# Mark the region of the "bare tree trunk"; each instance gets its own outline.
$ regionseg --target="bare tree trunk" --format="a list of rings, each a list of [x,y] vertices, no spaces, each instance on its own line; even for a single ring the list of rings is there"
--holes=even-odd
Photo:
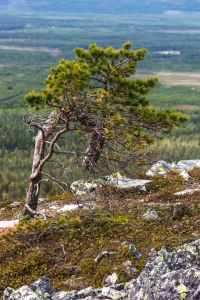
[[[33,158],[32,173],[30,177],[30,182],[26,195],[26,203],[23,210],[23,215],[28,215],[29,219],[34,217],[34,214],[27,208],[29,207],[34,211],[36,211],[37,207],[38,199],[40,188],[40,183],[42,175],[41,172],[42,172],[42,168],[40,169],[39,174],[36,175],[38,176],[34,176],[37,172],[40,165],[44,157],[44,154],[46,142],[55,130],[54,122],[56,121],[58,117],[53,114],[55,113],[52,113],[39,131],[36,137],[35,142],[35,149]]]
[[[93,169],[96,163],[100,157],[102,151],[104,146],[105,138],[101,135],[96,132],[95,131],[92,135],[91,139],[90,137],[89,145],[85,153],[86,154],[84,158],[83,159],[82,165],[86,170],[90,170],[93,174],[94,169]]]
[[[95,129],[97,126],[97,122],[89,115],[85,113],[82,113],[77,117],[79,122],[83,125],[87,127],[88,131],[91,131],[92,135],[89,142],[88,148],[86,149],[85,156],[83,159],[82,165],[86,170],[90,170],[93,174],[94,168],[94,166],[100,157],[102,151],[104,146],[105,139],[102,134],[102,133],[96,131]]]
[[[49,160],[53,154],[54,150],[53,148],[56,141],[58,140],[59,136],[68,130],[68,119],[67,115],[62,115],[62,120],[60,119],[61,115],[57,115],[52,112],[47,119],[43,126],[41,126],[36,123],[31,122],[27,123],[39,129],[38,133],[35,140],[35,149],[33,159],[32,172],[30,176],[30,183],[26,195],[26,203],[23,210],[23,215],[27,215],[29,218],[33,218],[37,208],[40,185],[42,177],[42,170],[45,162]],[[86,113],[82,113],[76,116],[81,125],[86,126],[88,131],[92,133],[89,143],[87,150],[86,148],[85,156],[81,165],[92,173],[94,172],[94,167],[96,163],[100,157],[104,144],[105,139],[102,134],[95,131],[95,128],[97,125],[96,121],[87,114]],[[62,123],[66,122],[65,128],[59,131],[51,141],[49,150],[48,154],[44,157],[46,142],[49,138],[54,132],[56,127],[54,124],[55,122]]]

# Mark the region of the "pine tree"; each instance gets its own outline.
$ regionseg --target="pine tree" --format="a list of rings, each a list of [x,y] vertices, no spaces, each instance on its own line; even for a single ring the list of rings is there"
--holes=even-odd
[[[181,125],[188,118],[170,109],[160,112],[150,106],[150,102],[146,97],[152,89],[154,89],[158,81],[157,77],[144,80],[133,77],[136,72],[137,62],[145,59],[147,49],[133,51],[131,42],[126,42],[121,49],[115,50],[112,46],[105,49],[94,44],[89,45],[89,51],[79,48],[74,49],[78,60],[72,61],[61,60],[57,67],[51,69],[52,73],[45,81],[47,87],[39,94],[32,92],[25,96],[26,103],[32,108],[40,111],[47,110],[48,114],[40,116],[29,111],[25,115],[25,121],[31,126],[37,127],[39,131],[36,138],[32,172],[24,210],[24,214],[32,216],[37,207],[40,184],[44,175],[63,186],[69,187],[65,182],[61,182],[42,171],[44,164],[55,154],[63,154],[75,158],[76,164],[80,160],[84,169],[88,171],[89,176],[95,178],[104,174],[111,172],[113,165],[125,171],[130,170],[131,166],[144,164],[147,157],[153,153],[147,147],[154,142],[156,134],[170,133],[173,128]],[[74,149],[57,149],[56,142],[62,137],[68,138],[69,134],[76,142]],[[49,148],[45,150],[48,141]],[[53,137],[49,143],[49,137]]]

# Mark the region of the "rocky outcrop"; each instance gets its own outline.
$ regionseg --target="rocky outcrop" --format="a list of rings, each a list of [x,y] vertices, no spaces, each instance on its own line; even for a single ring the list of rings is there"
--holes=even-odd
[[[26,300],[76,300],[80,299],[89,300],[105,299],[126,300],[181,300],[196,300],[200,299],[200,239],[192,243],[181,246],[172,251],[167,250],[163,247],[158,253],[154,250],[149,254],[153,255],[149,258],[145,267],[138,278],[127,283],[123,283],[97,289],[90,287],[80,291],[64,291],[55,293],[52,287],[49,279],[45,276],[33,283],[30,287],[24,286],[15,291],[11,288],[7,288],[4,292],[3,300],[17,300],[21,299]]]
[[[108,184],[112,186],[114,185],[116,188],[123,189],[137,188],[141,191],[143,192],[147,191],[145,186],[153,182],[152,180],[136,179],[126,178],[128,177],[123,176],[118,172],[110,175],[111,176],[106,176],[102,179],[98,179],[93,182],[89,182],[82,180],[76,181],[72,183],[70,187],[74,191],[77,196],[85,195],[86,193],[90,193],[94,191],[98,188],[105,184]]]
[[[177,163],[175,162],[171,163],[171,164],[164,161],[159,161],[155,164],[147,171],[146,175],[148,175],[152,176],[156,174],[165,175],[168,171],[173,170],[175,171],[184,178],[184,180],[188,180],[190,176],[189,175],[187,171],[195,168],[199,168],[200,166],[200,160],[182,160]]]

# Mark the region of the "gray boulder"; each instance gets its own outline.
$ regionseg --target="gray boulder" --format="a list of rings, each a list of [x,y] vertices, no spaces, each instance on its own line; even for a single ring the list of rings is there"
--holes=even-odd
[[[124,189],[134,188],[138,188],[143,191],[146,191],[145,185],[147,185],[153,183],[153,181],[151,180],[132,179],[131,178],[123,177],[122,177],[120,178],[110,178],[110,182],[116,186],[117,188]]]
[[[52,300],[72,300],[76,299],[77,293],[76,291],[64,292],[66,291],[63,291],[55,293],[52,297]]]
[[[45,276],[42,277],[42,278],[36,281],[32,284],[31,285],[30,287],[32,291],[36,292],[36,293],[41,295],[45,295],[45,297],[51,297],[53,294],[54,293],[53,288],[49,279]]]
[[[172,300],[187,299],[185,300],[194,299],[199,299],[200,293],[200,269],[198,265],[200,256],[200,239],[192,243],[176,248],[173,252],[169,252],[164,248],[159,251],[159,256],[155,257],[150,257],[145,267],[137,280],[133,284],[133,286],[129,295],[129,299],[134,300],[144,300],[142,299],[151,300]]]
[[[123,291],[119,291],[115,289],[113,289],[109,287],[104,287],[102,290],[102,296],[104,296],[104,297],[109,299],[118,300],[127,299],[128,297],[128,293]]]
[[[163,161],[159,161],[155,164],[154,164],[146,174],[149,175],[154,175],[156,173],[160,174],[164,174],[171,169],[171,164],[166,163],[168,162]]]
[[[11,293],[10,297],[7,299],[12,300],[40,300],[40,299],[36,293],[32,291],[29,287],[25,285],[26,286],[23,286],[15,291]]]
[[[11,295],[15,290],[9,287],[7,287],[4,291],[3,296],[3,300],[8,300]]]
[[[196,160],[183,160],[178,162],[175,167],[176,169],[187,170],[191,170],[195,168],[200,167],[200,160],[198,159]]]

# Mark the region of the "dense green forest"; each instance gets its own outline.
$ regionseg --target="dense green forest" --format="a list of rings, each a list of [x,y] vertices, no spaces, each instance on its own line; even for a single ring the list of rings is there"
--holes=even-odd
[[[154,71],[171,72],[177,72],[178,76],[185,72],[191,74],[199,72],[200,19],[198,14],[191,15],[187,14],[178,16],[158,15],[112,15],[72,14],[48,16],[45,17],[25,14],[18,15],[0,14],[0,21],[0,150],[0,200],[24,197],[31,169],[34,146],[34,137],[38,133],[24,124],[23,115],[27,108],[23,96],[34,89],[38,93],[44,86],[44,80],[50,72],[50,67],[56,66],[61,58],[68,60],[74,60],[75,56],[73,51],[75,47],[81,47],[87,49],[90,43],[96,43],[100,46],[112,46],[118,49],[125,42],[129,40],[134,43],[133,49],[146,48],[150,51],[145,61],[138,64],[138,72],[135,77],[154,76]],[[161,81],[155,90],[150,93],[149,98],[152,105],[159,109],[171,107],[190,116],[190,122],[184,125],[182,129],[175,129],[172,134],[162,141],[158,141],[154,147],[160,150],[159,158],[164,158],[169,161],[194,158],[200,158],[199,141],[200,127],[199,123],[200,113],[200,78],[197,84],[178,85],[175,81],[172,86]],[[44,196],[61,192],[57,186],[45,183],[42,188],[41,196]],[[53,176],[62,177],[64,172],[57,166],[50,164],[46,168]],[[68,180],[72,181],[82,178],[85,174],[80,170],[74,169]],[[179,55],[156,53],[160,51],[173,51],[180,51]],[[67,147],[73,147],[73,144],[67,145]]]

